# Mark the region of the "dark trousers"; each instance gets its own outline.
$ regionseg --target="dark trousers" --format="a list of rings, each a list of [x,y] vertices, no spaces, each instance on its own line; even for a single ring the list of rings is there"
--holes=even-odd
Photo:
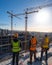
[[[34,60],[36,60],[36,51],[30,51],[30,61],[32,64],[32,57],[34,53]]]
[[[19,55],[19,52],[13,52],[13,56],[12,65],[16,65],[14,64],[18,65],[19,57],[18,59]]]
[[[41,55],[41,62],[42,60],[43,54],[45,51],[45,57],[46,55],[45,59],[46,57],[45,61],[47,61],[47,55],[48,49],[42,48]]]

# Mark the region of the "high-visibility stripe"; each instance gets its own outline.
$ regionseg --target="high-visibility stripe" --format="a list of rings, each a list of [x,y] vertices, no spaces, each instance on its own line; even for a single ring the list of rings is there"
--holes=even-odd
[[[12,52],[17,52],[21,50],[19,40],[18,42],[14,42],[13,40],[12,44],[13,48],[12,47]]]

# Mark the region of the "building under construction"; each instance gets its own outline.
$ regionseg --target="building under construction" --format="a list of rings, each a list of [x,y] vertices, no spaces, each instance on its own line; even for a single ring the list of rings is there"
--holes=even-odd
[[[21,43],[21,50],[19,54],[19,62],[18,63],[19,65],[31,65],[31,64],[28,63],[29,60],[29,57],[30,57],[30,52],[29,52],[29,43],[30,43],[30,40],[32,36],[35,36],[37,38],[37,46],[36,46],[36,58],[37,58],[37,61],[36,62],[34,62],[34,59],[32,60],[32,65],[52,65],[52,29],[49,29],[49,30],[47,29],[49,26],[46,26],[45,23],[43,21],[45,21],[46,20],[47,22],[46,22],[46,25],[47,23],[49,24],[47,19],[46,18],[50,18],[49,21],[51,20],[52,21],[52,19],[51,16],[48,15],[52,15],[52,1],[49,2],[48,0],[40,2],[41,5],[38,5],[36,7],[34,7],[35,5],[32,4],[33,6],[32,8],[31,5],[28,5],[29,3],[28,2],[32,3],[30,1],[27,1],[27,2],[26,1],[23,1],[24,3],[22,3],[23,5],[22,5],[23,6],[22,9],[20,7],[21,7],[20,5],[21,5],[20,3],[21,3],[22,1],[21,2],[17,1],[16,0],[13,2],[13,5],[11,5],[12,4],[12,0],[11,0],[11,2],[10,1],[7,1],[5,0],[6,1],[6,3],[2,1],[2,0],[0,4],[3,5],[3,9],[4,9],[4,11],[6,11],[6,14],[5,15],[7,14],[7,15],[9,15],[9,17],[7,16],[8,17],[8,19],[6,17],[3,16],[3,20],[1,20],[2,19],[2,16],[1,16],[1,19],[0,20],[1,20],[1,23],[0,23],[0,65],[12,65],[13,53],[11,52],[11,40],[13,40],[14,39],[14,34],[17,33],[19,34],[19,37],[18,38],[20,40]],[[40,58],[41,58],[41,50],[43,49],[41,47],[44,36],[47,34],[50,40],[50,44],[49,44],[49,50],[48,50],[48,59],[47,62],[45,62],[45,54],[43,55],[43,59],[41,63]],[[24,8],[26,9],[23,11],[23,13],[21,13],[21,10],[20,13],[19,12],[17,14],[13,14],[13,11],[10,11],[10,8],[13,9],[13,7],[14,7],[14,10],[17,10],[17,9],[15,9],[16,6],[18,7],[18,9],[21,9],[22,10]],[[32,19],[34,18],[31,19],[30,15],[33,14],[34,17],[34,14],[36,15],[40,11],[40,14],[38,15],[39,18],[37,18],[38,20],[37,21],[35,20],[36,21],[35,23],[31,22],[31,20],[33,21]],[[43,16],[40,10],[45,8],[50,8],[51,10],[50,10],[51,14],[46,14],[46,13],[45,14],[43,13]],[[16,25],[14,25],[15,23],[14,21],[16,21],[16,20],[14,20],[14,18],[20,19],[18,20],[17,21],[19,21],[19,20],[24,20],[20,22],[20,24],[17,22]],[[11,24],[8,26],[7,24],[5,25],[5,23],[7,23],[7,22],[5,22],[5,21],[11,21],[8,24]],[[16,2],[19,2],[18,4],[19,6],[16,5],[15,7],[13,6],[14,4],[16,4]],[[35,26],[35,28],[33,29],[32,28],[34,28],[31,26],[32,24],[33,23],[33,25]],[[42,19],[40,20],[40,14],[42,15]],[[9,29],[6,27],[6,28],[4,28],[6,25],[11,29]],[[32,1],[34,3],[35,2],[35,4],[37,3],[39,3],[39,2]],[[40,27],[41,29],[39,29],[39,27],[38,27],[40,23]],[[25,5],[25,2],[28,3],[27,5]],[[4,4],[5,4],[6,9],[4,8]],[[5,13],[5,12],[2,13],[2,12],[1,13],[2,15],[4,15],[3,13]],[[15,28],[16,25],[18,26]],[[47,15],[48,17],[45,17]],[[45,17],[45,20],[43,19]],[[50,24],[50,27],[51,27],[51,24]],[[47,27],[44,27],[44,25]],[[31,26],[32,28],[29,28]],[[22,28],[25,30],[22,30]],[[39,31],[39,30],[42,30],[42,31]],[[15,29],[17,28],[18,30]],[[43,4],[42,2],[44,2]],[[3,4],[1,4],[2,2]],[[8,4],[7,6],[6,4]],[[2,23],[2,21],[4,22]],[[37,22],[39,23],[37,24]],[[52,23],[51,21],[50,23]],[[20,24],[22,24],[22,26]],[[31,24],[30,26],[29,24]],[[45,32],[47,30],[47,32]],[[42,31],[44,31],[43,33]],[[15,63],[15,65],[17,64]],[[30,17],[30,20],[29,20]],[[43,29],[46,28],[46,29]],[[1,9],[3,11],[3,10]],[[45,11],[43,10],[43,11]],[[35,17],[36,18],[36,16]],[[25,18],[23,19],[23,18]],[[10,19],[8,20],[8,19]],[[30,21],[30,23],[29,22]],[[41,24],[41,23],[43,23]],[[41,26],[41,25],[43,25]],[[37,28],[36,27],[37,26]],[[18,28],[20,28],[18,29]],[[33,31],[33,30],[35,30]],[[17,61],[15,60],[15,61]],[[16,2],[15,1],[16,1]],[[10,3],[9,2],[10,2]],[[41,3],[42,3],[42,4]],[[9,5],[10,5],[10,6]],[[28,6],[27,5],[28,5]],[[9,8],[8,7],[9,7]],[[47,9],[48,10],[48,9]],[[7,10],[7,11],[6,10]],[[44,15],[45,15],[45,16]],[[4,20],[4,21],[3,20]],[[24,21],[24,22],[23,22]],[[39,22],[38,21],[39,21]],[[2,24],[1,24],[2,23]],[[18,24],[19,24],[19,25]],[[29,26],[28,25],[29,25]],[[24,26],[24,27],[23,27]],[[43,26],[43,27],[42,27]],[[43,27],[44,27],[44,28]],[[20,29],[20,30],[19,30]],[[30,30],[30,31],[29,31]],[[37,31],[38,30],[38,31]],[[51,31],[50,30],[51,30]],[[39,45],[39,46],[38,45]]]

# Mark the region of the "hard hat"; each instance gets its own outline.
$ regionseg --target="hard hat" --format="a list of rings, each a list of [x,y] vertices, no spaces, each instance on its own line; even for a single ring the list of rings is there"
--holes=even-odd
[[[18,37],[18,33],[16,33],[15,32],[14,37]]]

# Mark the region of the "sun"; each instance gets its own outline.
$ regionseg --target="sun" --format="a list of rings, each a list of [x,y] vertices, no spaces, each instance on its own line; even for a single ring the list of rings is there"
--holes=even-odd
[[[48,24],[48,22],[50,15],[48,10],[43,9],[39,11],[36,16],[36,21],[40,24],[46,24],[44,25]]]
[[[35,30],[34,31],[47,32],[51,31],[51,25],[50,27],[51,23],[51,15],[52,15],[49,9],[48,8],[44,8],[44,9],[39,10],[39,12],[35,14],[32,15],[31,17],[32,17],[30,21],[33,22],[30,24],[29,22],[29,27],[31,27],[27,30],[33,30],[31,31]],[[33,21],[31,21],[31,20],[32,20]]]

